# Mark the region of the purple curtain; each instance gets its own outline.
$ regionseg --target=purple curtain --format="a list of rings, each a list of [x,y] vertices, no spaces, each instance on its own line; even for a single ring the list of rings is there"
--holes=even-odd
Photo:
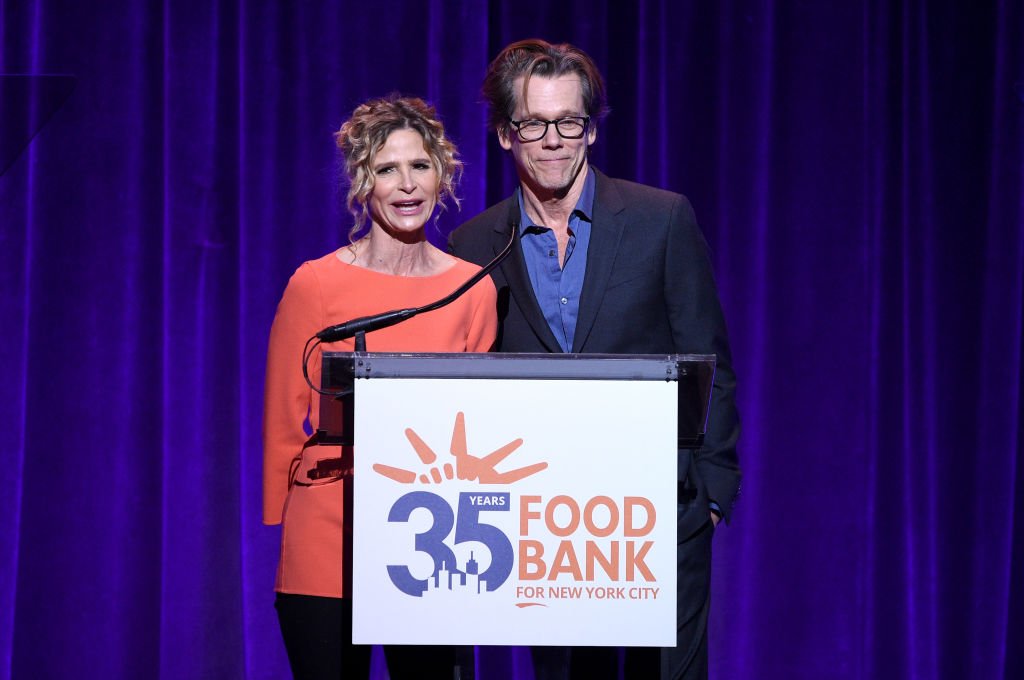
[[[435,102],[466,159],[463,212],[442,217],[436,239],[510,190],[515,172],[485,129],[479,86],[487,62],[505,42],[531,36],[576,43],[593,55],[607,76],[612,113],[600,130],[592,161],[605,172],[688,194],[711,244],[740,381],[744,484],[734,523],[716,535],[711,638],[713,678],[1007,678],[1024,676],[1024,343],[1024,9],[1020,0],[972,4],[916,0],[827,3],[575,0],[531,5],[508,2],[110,2],[0,1],[0,459],[0,678],[283,677],[288,669],[271,601],[279,531],[260,525],[260,415],[266,338],[277,299],[295,266],[340,244],[348,227],[331,133],[360,100],[398,90]],[[480,679],[533,678],[523,650],[485,649],[478,654]]]

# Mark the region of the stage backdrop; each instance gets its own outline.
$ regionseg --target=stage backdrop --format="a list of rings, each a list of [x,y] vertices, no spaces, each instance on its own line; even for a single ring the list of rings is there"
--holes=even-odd
[[[260,417],[267,332],[280,294],[293,268],[338,246],[347,230],[331,133],[360,100],[394,91],[422,95],[437,104],[466,161],[463,211],[443,217],[435,239],[511,190],[512,166],[485,129],[478,87],[487,62],[505,42],[531,36],[576,43],[591,53],[607,76],[612,113],[600,128],[592,162],[606,172],[688,194],[709,240],[732,337],[744,430],[741,447],[745,478],[734,521],[716,535],[711,646],[713,678],[995,678],[1024,676],[1024,489],[1021,336],[1024,301],[1024,10],[1019,0],[986,3],[745,1],[347,2],[13,0],[0,3],[0,73],[63,77],[3,80],[4,171],[0,190],[0,678],[280,678],[287,668],[271,600],[279,531],[260,524]],[[478,653],[478,678],[530,680],[529,656],[519,649],[484,649]]]

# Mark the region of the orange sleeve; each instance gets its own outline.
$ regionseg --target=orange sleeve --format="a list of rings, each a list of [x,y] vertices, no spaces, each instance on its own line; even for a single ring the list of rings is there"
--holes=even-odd
[[[469,294],[473,296],[472,318],[467,332],[466,351],[471,352],[487,352],[491,350],[496,340],[497,328],[496,292],[492,279],[488,276],[475,285]]]
[[[263,431],[263,520],[265,524],[277,524],[281,522],[285,499],[288,491],[290,466],[308,438],[304,425],[310,412],[312,393],[303,376],[301,368],[302,354],[306,341],[322,328],[323,304],[319,282],[311,266],[306,262],[293,274],[278,305],[269,338],[264,398]],[[319,365],[319,350],[309,360],[310,369]]]

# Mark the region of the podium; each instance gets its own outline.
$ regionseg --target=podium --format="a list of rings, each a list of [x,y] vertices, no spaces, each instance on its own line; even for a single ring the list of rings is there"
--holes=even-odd
[[[592,355],[327,353],[322,358],[321,389],[336,396],[322,398],[318,436],[323,443],[354,445],[353,643],[362,644],[669,646],[675,643],[677,474],[677,449],[700,447],[704,435],[715,365],[714,355]]]

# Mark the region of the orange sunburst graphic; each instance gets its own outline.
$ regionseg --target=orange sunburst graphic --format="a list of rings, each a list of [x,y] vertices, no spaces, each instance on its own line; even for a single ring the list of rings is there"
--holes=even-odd
[[[477,482],[481,484],[511,484],[545,469],[549,464],[542,462],[501,473],[494,468],[523,444],[523,440],[519,437],[481,458],[468,454],[464,413],[460,411],[456,416],[451,443],[450,452],[455,459],[455,467],[450,463],[438,464],[438,455],[409,427],[404,432],[424,466],[431,466],[427,472],[418,474],[414,471],[378,463],[371,466],[375,472],[400,483],[411,484],[418,480],[424,484],[440,484],[447,480],[457,479]]]

